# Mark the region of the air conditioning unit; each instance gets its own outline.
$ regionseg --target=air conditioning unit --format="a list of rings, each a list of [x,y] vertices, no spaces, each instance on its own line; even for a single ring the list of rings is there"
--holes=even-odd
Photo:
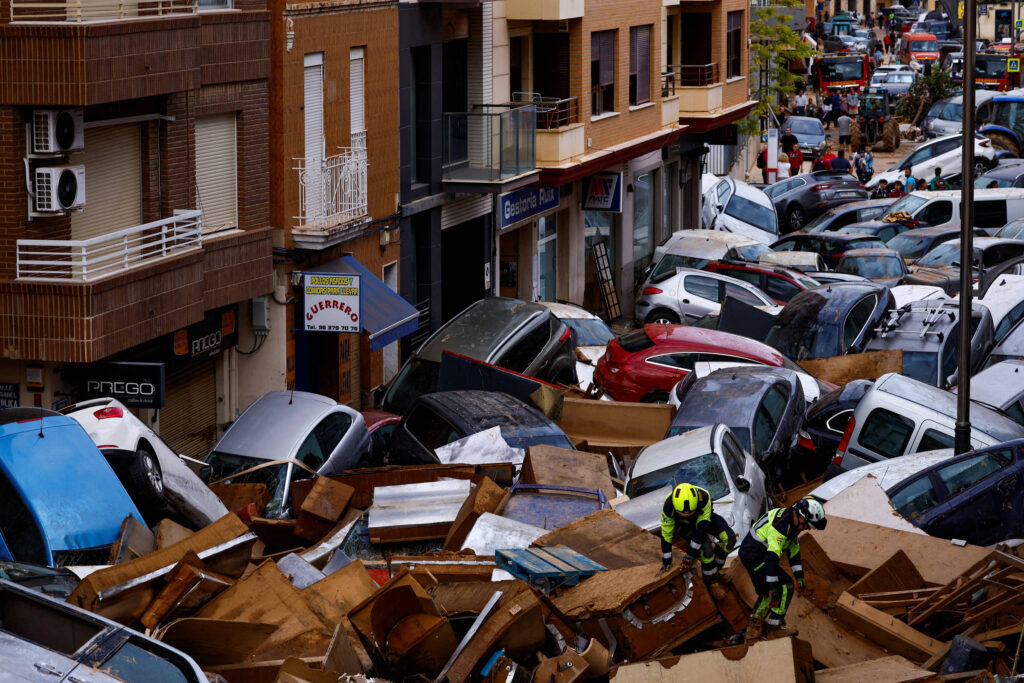
[[[32,134],[32,145],[34,153],[58,153],[81,149],[84,147],[84,123],[83,110],[79,108],[60,110],[37,110],[33,111]]]
[[[72,166],[43,167],[35,169],[35,206],[37,212],[55,212],[82,207],[85,203],[85,167],[82,165]]]

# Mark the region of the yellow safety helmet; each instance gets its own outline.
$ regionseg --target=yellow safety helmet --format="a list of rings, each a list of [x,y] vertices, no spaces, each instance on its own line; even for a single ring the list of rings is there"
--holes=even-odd
[[[678,513],[685,516],[689,516],[697,512],[698,502],[698,493],[697,488],[690,484],[684,483],[676,486],[672,494],[673,506]]]

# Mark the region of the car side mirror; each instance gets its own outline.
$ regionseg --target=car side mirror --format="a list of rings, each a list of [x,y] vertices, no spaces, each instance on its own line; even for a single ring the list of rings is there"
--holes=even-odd
[[[716,204],[715,206],[716,212],[720,213],[724,211],[724,206],[720,204]]]
[[[751,483],[744,476],[740,476],[736,478],[735,483],[737,488],[741,493],[745,493],[749,491],[751,487]]]

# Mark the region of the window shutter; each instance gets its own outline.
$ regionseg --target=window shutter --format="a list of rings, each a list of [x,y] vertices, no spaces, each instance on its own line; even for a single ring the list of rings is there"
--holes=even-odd
[[[85,144],[83,150],[72,155],[71,164],[84,164],[86,173],[86,204],[84,210],[71,212],[71,239],[81,240],[104,235],[141,224],[141,140],[139,124],[89,128],[85,132]]]
[[[600,85],[613,85],[615,65],[614,55],[615,31],[612,30],[600,32]]]
[[[321,176],[324,151],[323,110],[323,72],[322,53],[305,55],[304,78],[304,135],[305,199],[303,212],[307,220],[314,220],[323,216],[324,212],[322,197],[322,183]]]
[[[358,133],[366,129],[365,123],[364,94],[364,47],[350,48],[350,94],[351,132]]]
[[[636,83],[636,94],[638,103],[644,103],[650,101],[650,26],[636,27],[637,34]]]
[[[630,51],[629,72],[630,76],[636,76],[639,61],[637,47],[638,49],[638,31],[640,27],[630,27]]]
[[[196,181],[198,189],[198,204],[203,213],[203,234],[227,227],[237,227],[237,166],[235,112],[205,117],[197,117],[195,126],[196,164]]]

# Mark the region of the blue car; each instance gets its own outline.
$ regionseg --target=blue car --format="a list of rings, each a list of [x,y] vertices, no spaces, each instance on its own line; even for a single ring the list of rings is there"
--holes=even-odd
[[[896,510],[904,517],[930,535],[949,539],[958,538],[977,545],[985,546],[1024,534],[1024,517],[1020,512],[1024,497],[1024,438],[965,453],[932,466],[900,482],[887,492]]]
[[[33,408],[0,409],[0,560],[13,560],[51,566],[104,564],[108,562],[110,546],[117,540],[123,520],[130,515],[142,522],[141,515],[105,458],[78,422],[57,412]]]

